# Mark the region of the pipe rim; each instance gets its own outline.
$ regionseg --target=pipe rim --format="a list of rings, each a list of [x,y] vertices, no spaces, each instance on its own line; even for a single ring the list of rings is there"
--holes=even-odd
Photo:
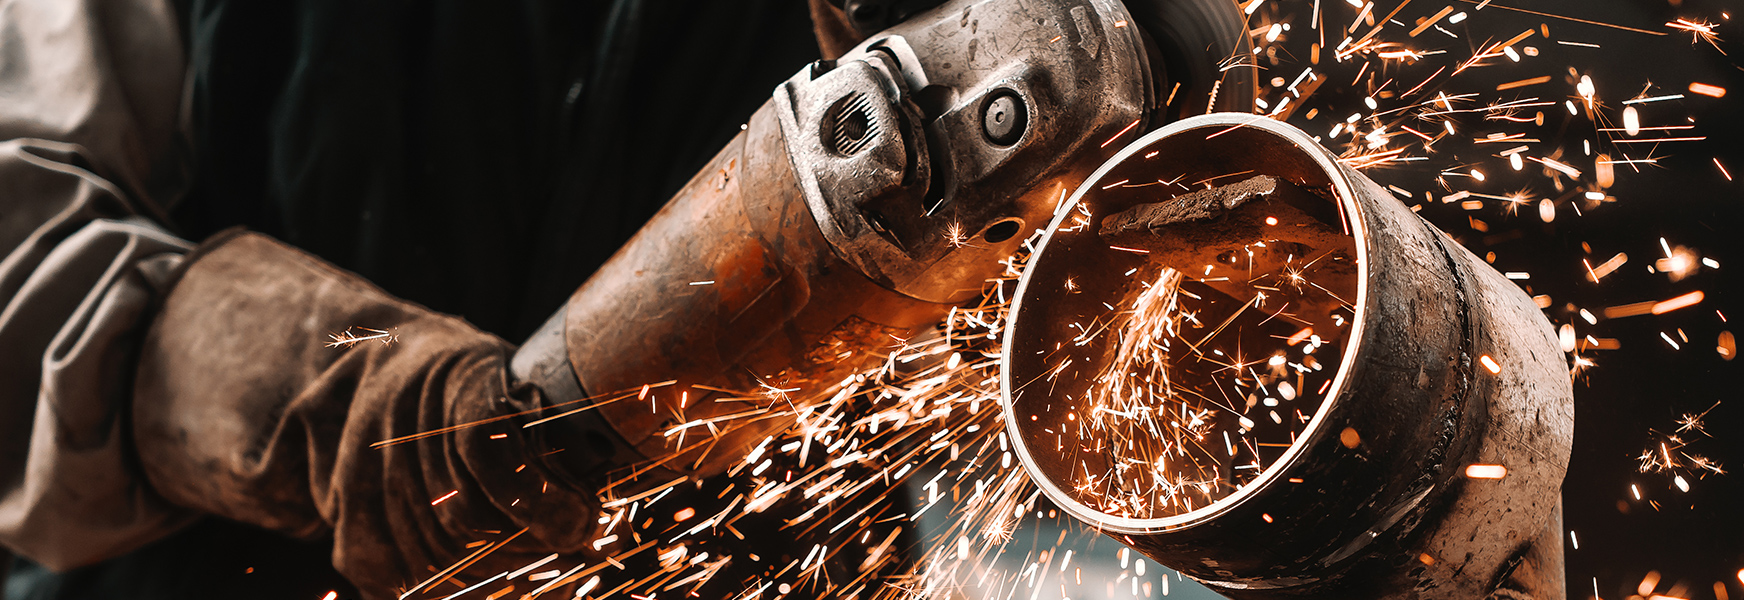
[[[1042,239],[1029,258],[1032,263],[1044,256],[1050,241],[1088,192],[1095,189],[1103,177],[1130,157],[1163,140],[1196,130],[1210,128],[1251,127],[1280,138],[1309,156],[1330,180],[1341,208],[1346,212],[1357,252],[1357,293],[1352,328],[1337,371],[1320,405],[1295,443],[1253,480],[1207,506],[1165,517],[1140,519],[1110,514],[1084,504],[1043,474],[1032,458],[1016,419],[1012,418],[1012,363],[1007,359],[1000,368],[1000,401],[1006,434],[1030,478],[1053,503],[1070,515],[1102,531],[1125,534],[1153,534],[1177,531],[1204,524],[1232,511],[1278,480],[1305,452],[1308,445],[1316,439],[1352,376],[1357,352],[1364,346],[1369,308],[1370,266],[1366,214],[1356,201],[1353,183],[1343,168],[1327,150],[1300,129],[1262,116],[1243,113],[1211,113],[1180,120],[1141,136],[1096,169],[1055,212]],[[1034,270],[1026,267],[1013,296],[1010,323],[1004,335],[1008,345],[1020,335],[1022,306]]]

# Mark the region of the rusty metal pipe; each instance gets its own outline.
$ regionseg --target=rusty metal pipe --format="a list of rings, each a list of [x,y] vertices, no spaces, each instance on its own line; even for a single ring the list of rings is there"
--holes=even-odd
[[[1184,120],[1153,132],[1127,147],[1083,183],[1035,252],[1017,292],[1003,375],[1007,428],[1027,469],[1046,495],[1062,509],[1146,555],[1233,598],[1532,598],[1563,599],[1560,490],[1570,451],[1573,422],[1571,379],[1549,323],[1522,290],[1296,128],[1250,114],[1213,114]],[[1157,188],[1103,189],[1110,182],[1154,179],[1160,163],[1194,181],[1250,171],[1315,191],[1334,203],[1354,242],[1357,266],[1355,312],[1338,372],[1295,441],[1256,478],[1210,503],[1178,514],[1133,518],[1098,510],[1072,492],[1074,459],[1057,447],[1054,430],[1066,424],[1058,405],[1074,408],[1064,387],[1025,386],[1055,367],[1046,356],[1078,333],[1066,325],[1106,311],[1085,265],[1132,263],[1097,237],[1096,221],[1157,198]],[[1499,479],[1474,479],[1464,473],[1472,464],[1503,465],[1507,474]],[[1068,228],[1069,220],[1087,212],[1091,227]],[[1085,284],[1070,292],[1061,283],[1070,276]],[[1167,261],[1166,252],[1142,260]]]

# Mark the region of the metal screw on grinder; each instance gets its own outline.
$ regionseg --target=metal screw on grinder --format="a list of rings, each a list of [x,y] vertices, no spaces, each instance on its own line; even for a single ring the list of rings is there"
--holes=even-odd
[[[1011,92],[1005,92],[988,102],[984,110],[983,119],[983,130],[990,141],[1001,145],[1011,145],[1021,137],[1027,124],[1027,117],[1023,104]]]

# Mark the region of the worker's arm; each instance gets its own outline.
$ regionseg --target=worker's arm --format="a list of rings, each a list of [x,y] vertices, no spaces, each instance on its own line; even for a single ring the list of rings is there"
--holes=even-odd
[[[376,449],[372,442],[526,411],[544,399],[506,377],[509,345],[462,322],[392,298],[356,277],[259,235],[227,235],[196,248],[161,225],[189,170],[177,131],[185,68],[173,10],[166,2],[49,1],[0,3],[0,295],[0,546],[55,570],[67,570],[122,554],[165,536],[204,511],[310,538],[333,537],[335,566],[373,597],[414,585],[473,551],[467,544],[522,534],[490,560],[512,561],[528,552],[578,549],[590,533],[593,497],[552,465],[585,454],[543,444],[544,428],[522,429],[518,416],[450,434]],[[392,329],[398,341],[327,348],[328,334],[356,326]]]
[[[159,288],[190,246],[153,223],[187,169],[178,154],[175,128],[183,69],[172,9],[164,2],[105,3],[52,1],[0,3],[0,254],[0,474],[0,545],[52,568],[65,569],[131,550],[185,524],[194,513],[163,501],[138,475],[129,447],[127,369]]]
[[[0,543],[52,569],[67,569],[130,550],[159,537],[187,522],[192,513],[167,503],[147,486],[134,468],[129,446],[127,373],[159,287],[178,266],[189,246],[135,213],[117,186],[87,169],[82,148],[37,140],[0,141],[0,232],[9,251],[0,267],[0,428]]]
[[[513,347],[454,318],[393,298],[362,279],[265,236],[239,232],[210,239],[185,259],[186,267],[167,292],[140,345],[133,399],[134,430],[140,462],[154,489],[175,504],[306,537],[333,535],[335,566],[369,595],[411,587],[452,562],[473,542],[519,536],[502,555],[580,551],[592,537],[597,506],[591,486],[565,474],[564,460],[583,459],[590,450],[546,443],[547,427],[526,428],[544,399],[530,386],[513,384],[507,370]],[[348,330],[365,337],[361,326],[392,336],[332,346],[330,335]],[[460,430],[394,443],[377,443],[460,426]]]

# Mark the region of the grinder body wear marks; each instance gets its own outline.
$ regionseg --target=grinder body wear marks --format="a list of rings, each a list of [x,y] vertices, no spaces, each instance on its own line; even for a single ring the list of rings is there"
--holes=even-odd
[[[1297,129],[1250,114],[1212,114],[1176,122],[1135,141],[1089,177],[1060,209],[1029,262],[1013,310],[1002,383],[1007,426],[1022,461],[1044,493],[1065,511],[1148,556],[1233,598],[1563,598],[1560,497],[1573,431],[1572,384],[1551,326],[1522,290]]]

